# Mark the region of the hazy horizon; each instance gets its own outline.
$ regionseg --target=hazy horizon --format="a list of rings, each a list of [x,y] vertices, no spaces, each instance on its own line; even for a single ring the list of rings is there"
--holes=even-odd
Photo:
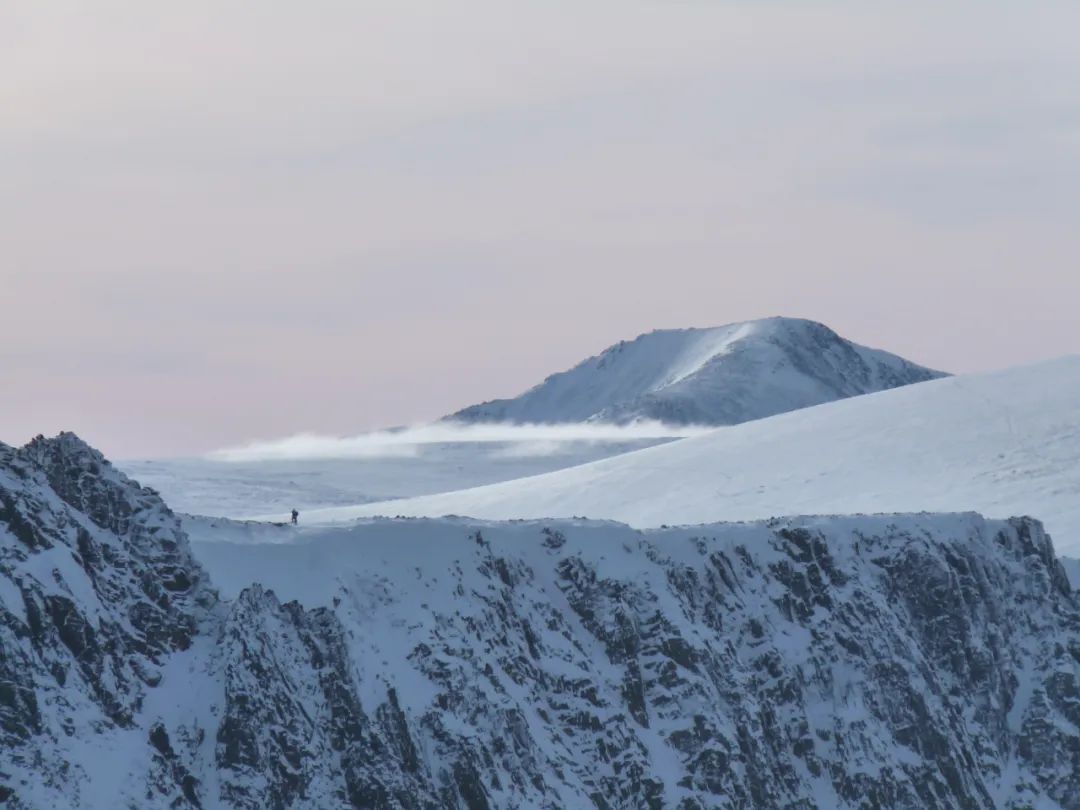
[[[1080,352],[1077,212],[1080,208],[1079,5],[1072,3],[769,3],[630,0],[504,4],[483,0],[440,5],[415,0],[249,4],[196,2],[168,8],[121,0],[51,0],[0,9],[1,187],[0,441],[14,444],[69,428],[117,458],[189,455],[302,433],[345,435],[432,419],[482,400],[512,396],[620,340],[660,328],[712,326],[780,314],[822,321],[848,339],[953,373],[984,371]]]

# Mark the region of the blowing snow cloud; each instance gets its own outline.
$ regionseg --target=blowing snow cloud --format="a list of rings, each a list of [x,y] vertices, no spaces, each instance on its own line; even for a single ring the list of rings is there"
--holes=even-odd
[[[681,425],[671,425],[656,421],[641,421],[626,425],[598,423],[537,424],[478,424],[440,423],[419,425],[398,429],[378,431],[350,437],[337,437],[305,433],[281,439],[254,442],[209,453],[208,459],[226,462],[244,462],[282,460],[405,457],[420,455],[424,446],[442,444],[482,444],[501,445],[496,452],[514,456],[552,455],[576,443],[619,443],[682,438],[699,434],[716,428]]]

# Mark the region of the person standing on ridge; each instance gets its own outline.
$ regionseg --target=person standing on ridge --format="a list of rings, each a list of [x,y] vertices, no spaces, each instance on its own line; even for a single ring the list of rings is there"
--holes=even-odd
[[[299,512],[294,508],[291,512],[291,522],[293,525],[297,525],[298,521]]]

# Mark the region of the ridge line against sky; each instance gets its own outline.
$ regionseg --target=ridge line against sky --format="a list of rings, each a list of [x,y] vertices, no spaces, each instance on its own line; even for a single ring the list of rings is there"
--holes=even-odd
[[[1079,3],[1043,3],[659,2],[425,2],[189,3],[174,7],[123,0],[48,0],[0,7],[0,172],[1,289],[8,304],[0,321],[0,440],[12,443],[67,428],[120,457],[201,453],[255,438],[309,431],[341,435],[437,417],[474,402],[508,396],[614,342],[657,328],[714,325],[782,314],[820,320],[848,339],[957,373],[999,368],[1080,350],[1075,212],[1080,208]]]

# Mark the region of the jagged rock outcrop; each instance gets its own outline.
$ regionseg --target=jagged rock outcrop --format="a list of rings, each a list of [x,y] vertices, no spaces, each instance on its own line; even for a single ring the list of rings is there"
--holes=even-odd
[[[609,808],[1080,808],[1080,605],[1039,523],[1026,517],[997,523],[967,514],[800,519],[637,532],[619,524],[579,522],[376,521],[315,542],[221,550],[199,543],[220,574],[221,595],[212,588],[177,520],[154,493],[128,480],[73,435],[67,434],[17,449],[0,446],[0,799],[15,808]]]
[[[190,648],[203,620],[214,611],[216,600],[179,524],[153,491],[142,489],[114,470],[102,456],[69,433],[53,439],[38,438],[19,450],[0,445],[0,747],[0,777],[10,805],[19,806],[27,777],[41,787],[65,789],[74,804],[93,801],[80,792],[108,758],[74,757],[75,750],[107,744],[111,735],[138,727],[147,696],[162,683],[163,669],[170,657]],[[156,783],[160,796],[170,802],[184,795],[181,784]]]

